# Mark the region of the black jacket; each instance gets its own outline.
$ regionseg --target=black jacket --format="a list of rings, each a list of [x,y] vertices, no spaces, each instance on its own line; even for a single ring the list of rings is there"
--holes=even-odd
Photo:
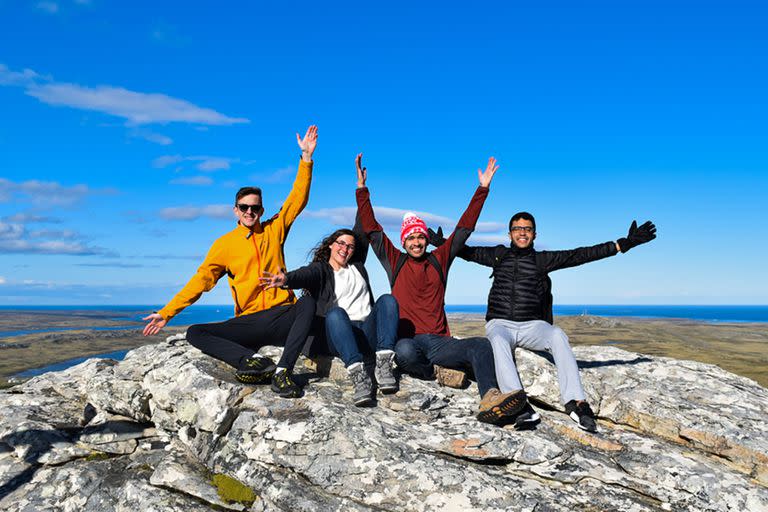
[[[458,255],[463,259],[494,268],[492,274],[493,282],[489,293],[486,320],[501,319],[516,321],[544,320],[552,323],[551,285],[547,273],[557,270],[576,266],[615,255],[617,251],[614,242],[606,242],[593,246],[560,251],[537,251],[532,247],[521,249],[512,244],[509,248],[502,245],[494,247],[465,247]]]
[[[295,289],[305,289],[316,301],[316,316],[325,317],[328,310],[336,303],[334,270],[326,260],[322,262],[314,262],[290,272],[286,273],[286,288]],[[348,263],[359,271],[366,283],[371,305],[373,307],[374,301],[368,274],[364,266],[367,256],[369,244],[368,239],[362,229],[358,218],[354,227],[356,248]]]

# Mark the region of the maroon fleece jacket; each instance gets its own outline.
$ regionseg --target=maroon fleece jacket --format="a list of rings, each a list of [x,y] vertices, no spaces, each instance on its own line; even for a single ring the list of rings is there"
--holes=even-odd
[[[398,332],[398,338],[408,338],[418,334],[432,334],[449,337],[450,333],[444,308],[446,288],[437,269],[429,262],[426,256],[418,259],[408,256],[397,276],[392,288],[392,293],[399,305],[400,317]],[[368,188],[357,188],[356,195],[358,212],[363,228],[370,240],[371,245],[392,283],[392,274],[403,251],[396,247],[384,233],[382,227],[375,218]],[[432,252],[439,264],[446,279],[452,262],[474,229],[488,193],[489,189],[485,187],[478,187],[454,231],[443,244]]]

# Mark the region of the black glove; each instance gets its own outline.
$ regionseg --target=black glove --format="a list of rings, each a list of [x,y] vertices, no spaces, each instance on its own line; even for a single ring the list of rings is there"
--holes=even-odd
[[[617,242],[622,253],[625,253],[635,246],[648,242],[656,238],[656,226],[650,221],[646,221],[645,223],[638,227],[636,221],[633,222],[630,227],[626,238],[620,238]]]
[[[444,237],[442,230],[442,227],[438,227],[437,233],[432,228],[428,228],[428,242],[434,246],[438,247],[444,244],[446,240]]]

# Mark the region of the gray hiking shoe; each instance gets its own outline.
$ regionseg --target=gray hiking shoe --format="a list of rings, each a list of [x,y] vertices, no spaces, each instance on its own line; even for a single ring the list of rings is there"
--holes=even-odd
[[[393,364],[395,355],[394,351],[388,350],[376,351],[376,363],[374,375],[379,388],[384,394],[395,393],[398,388],[396,379],[393,373]]]
[[[347,368],[348,374],[353,386],[353,401],[356,406],[360,407],[370,405],[373,401],[372,392],[373,394],[373,386],[370,378],[363,363],[354,363]]]

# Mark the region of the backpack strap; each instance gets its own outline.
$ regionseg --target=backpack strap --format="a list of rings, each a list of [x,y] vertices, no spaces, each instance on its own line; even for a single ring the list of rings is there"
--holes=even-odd
[[[390,280],[390,285],[392,288],[400,271],[406,262],[408,257],[406,253],[400,253]],[[427,260],[437,271],[441,281],[444,286],[446,285],[446,278],[441,266],[435,255],[431,252],[427,254]]]
[[[444,274],[441,266],[439,262],[434,254],[430,252],[427,256],[427,260],[437,271],[441,281],[444,287],[446,284],[446,278]]]

